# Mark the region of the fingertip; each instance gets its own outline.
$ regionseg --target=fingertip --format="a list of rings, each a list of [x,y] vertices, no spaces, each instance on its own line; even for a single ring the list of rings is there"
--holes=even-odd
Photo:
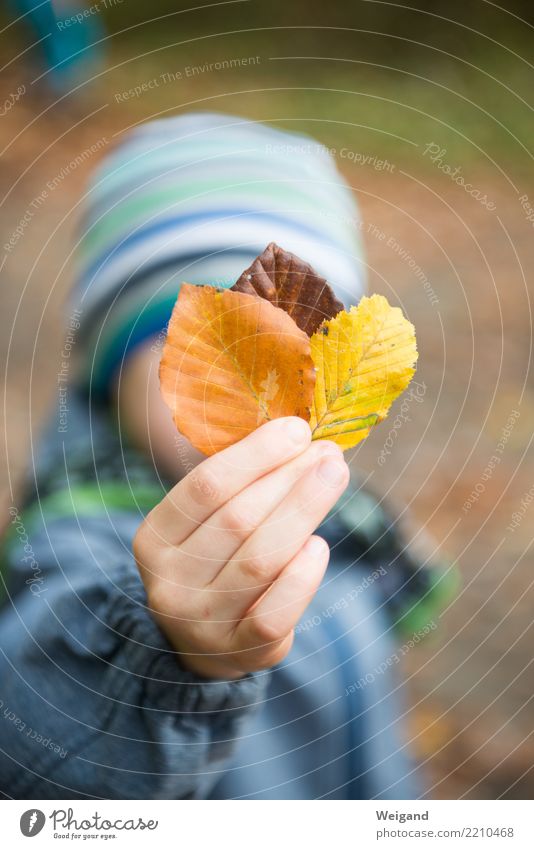
[[[250,435],[269,444],[270,450],[274,447],[278,455],[287,457],[298,453],[306,449],[311,443],[311,430],[309,424],[303,419],[297,416],[289,416],[274,419],[264,424]]]
[[[342,448],[338,444],[331,440],[320,439],[312,443],[317,446],[321,454],[325,456],[327,455],[336,456],[341,460],[344,460]]]
[[[309,424],[302,418],[295,416],[290,416],[279,420],[281,429],[284,435],[289,442],[297,446],[305,446],[311,442],[311,430]]]
[[[349,478],[349,470],[347,465],[342,457],[337,458],[326,456],[319,464],[317,468],[317,473],[322,483],[331,488],[337,489],[343,485],[347,486]]]
[[[322,560],[325,558],[329,559],[330,553],[330,549],[328,543],[321,537],[317,535],[312,535],[305,544],[304,548],[306,555],[318,561]]]

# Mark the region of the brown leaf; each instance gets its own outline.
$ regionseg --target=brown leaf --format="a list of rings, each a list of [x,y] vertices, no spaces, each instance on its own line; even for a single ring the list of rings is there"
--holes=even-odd
[[[240,277],[232,289],[236,291],[259,296],[269,301],[275,306],[281,308],[291,316],[301,330],[311,337],[325,319],[331,319],[343,309],[343,305],[337,298],[326,280],[318,275],[310,265],[304,262],[293,254],[282,249],[274,243],[270,243],[264,251]]]
[[[174,308],[160,365],[161,392],[172,412],[176,426],[200,451],[210,455],[238,441],[268,420],[283,416],[297,415],[309,422],[315,382],[315,376],[309,338],[284,311],[275,307],[267,300],[236,291],[183,284]]]

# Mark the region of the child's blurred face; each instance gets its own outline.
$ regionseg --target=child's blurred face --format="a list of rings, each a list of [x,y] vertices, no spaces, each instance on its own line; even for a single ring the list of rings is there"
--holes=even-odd
[[[160,394],[158,370],[160,355],[152,350],[154,340],[150,340],[129,356],[116,383],[116,398],[121,432],[133,443],[151,457],[161,474],[173,480],[177,480],[183,477],[203,459],[204,455],[197,451],[186,438],[179,434],[173,422],[171,414]]]

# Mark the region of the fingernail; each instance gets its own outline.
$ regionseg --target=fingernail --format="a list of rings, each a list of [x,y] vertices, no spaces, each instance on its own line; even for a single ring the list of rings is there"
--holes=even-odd
[[[342,459],[342,453],[340,448],[336,444],[331,441],[325,441],[321,440],[314,443],[317,447],[318,453],[325,456],[330,456],[334,455]]]
[[[318,559],[323,556],[327,544],[326,544],[325,540],[320,537],[316,536],[312,536],[307,542],[305,546],[306,554],[316,559]]]
[[[333,487],[340,485],[344,480],[346,476],[346,465],[342,462],[331,459],[327,459],[320,462],[317,473],[320,479],[326,484]]]
[[[284,423],[284,431],[291,441],[295,444],[304,444],[310,441],[311,437],[311,433],[309,425],[302,419],[298,417],[288,417]]]

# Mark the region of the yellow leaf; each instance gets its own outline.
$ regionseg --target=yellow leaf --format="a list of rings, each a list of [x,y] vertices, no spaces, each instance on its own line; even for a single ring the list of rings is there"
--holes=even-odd
[[[161,392],[172,412],[176,426],[200,451],[210,455],[236,442],[270,419],[293,415],[309,420],[315,377],[308,337],[285,311],[274,306],[266,299],[230,290],[221,291],[211,287],[182,284],[179,297],[174,308],[160,365]]]
[[[358,306],[325,322],[311,338],[312,357],[316,368],[316,382],[310,422],[314,439],[330,439],[345,449],[352,447],[367,436],[371,428],[385,418],[393,401],[408,385],[415,371],[414,366],[417,359],[417,352],[414,327],[397,307],[391,307],[384,296],[374,295],[362,298]]]

